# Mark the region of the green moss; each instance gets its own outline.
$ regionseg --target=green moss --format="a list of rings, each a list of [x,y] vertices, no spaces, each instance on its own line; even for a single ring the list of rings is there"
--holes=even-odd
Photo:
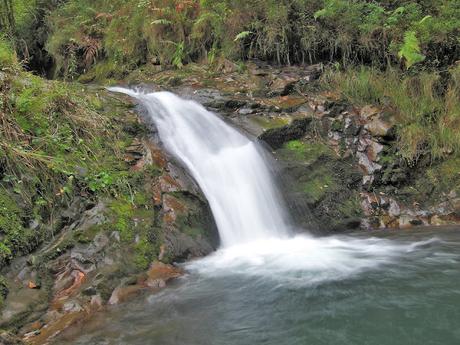
[[[15,255],[21,253],[27,253],[34,247],[34,243],[36,243],[36,236],[31,230],[24,227],[23,222],[24,212],[21,210],[13,199],[9,197],[6,190],[0,187],[0,234],[1,238],[0,247],[0,267],[4,266]]]
[[[358,218],[362,216],[362,212],[361,201],[360,197],[358,193],[354,193],[347,199],[339,205],[338,209],[343,218]]]
[[[288,157],[301,161],[308,163],[312,163],[321,157],[332,157],[334,154],[332,150],[325,144],[321,142],[317,141],[313,142],[306,142],[299,140],[293,140],[284,144],[282,148],[278,152],[283,156]]]
[[[320,201],[326,194],[333,191],[337,186],[337,182],[331,172],[328,168],[319,168],[314,170],[312,174],[308,176],[308,180],[303,183],[303,191],[309,198],[312,202],[316,203]]]
[[[269,129],[281,127],[286,125],[289,124],[289,118],[283,117],[276,117],[272,118],[265,116],[255,116],[251,117],[252,122],[253,121],[264,129]]]
[[[154,245],[145,238],[141,238],[134,246],[135,251],[135,255],[134,260],[137,267],[141,270],[147,269],[157,255],[157,251]]]

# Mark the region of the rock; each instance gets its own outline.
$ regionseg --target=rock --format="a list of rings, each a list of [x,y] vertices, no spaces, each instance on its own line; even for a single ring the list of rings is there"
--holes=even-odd
[[[387,122],[384,121],[377,117],[375,117],[366,124],[365,124],[364,128],[368,130],[371,135],[375,137],[384,137],[388,135],[393,126]]]
[[[374,141],[371,141],[367,148],[367,155],[370,160],[375,162],[378,161],[378,156],[381,151],[382,153],[383,147],[384,146]]]
[[[361,130],[362,127],[359,123],[358,125],[357,121],[353,118],[354,119],[347,117],[345,119],[345,125],[344,134],[347,136],[357,136]]]
[[[401,214],[401,210],[399,205],[394,199],[390,199],[390,206],[388,210],[389,215],[393,217],[397,217]]]
[[[140,285],[130,285],[128,286],[120,286],[116,288],[115,289],[112,293],[112,294],[108,302],[109,305],[114,305],[119,304],[129,298],[138,293],[144,288]]]
[[[278,128],[269,129],[261,135],[260,134],[259,139],[263,141],[269,145],[273,149],[277,149],[281,147],[285,142],[292,140],[298,139],[305,135],[308,127],[312,120],[312,118],[295,119],[291,124]]]
[[[159,262],[154,262],[150,267],[147,273],[147,278],[145,281],[146,285],[151,288],[161,288],[165,287],[167,282],[172,279],[176,278],[182,275],[183,271],[176,267]]]
[[[257,110],[250,108],[242,108],[238,110],[238,114],[243,115],[247,115],[252,114],[257,112]]]
[[[18,338],[12,334],[8,332],[4,331],[0,331],[0,344],[3,345],[24,345],[24,343]]]
[[[192,258],[201,257],[209,254],[213,252],[214,250],[213,246],[211,245],[209,241],[202,237],[194,238],[183,233],[179,231],[173,229],[165,234],[165,249],[166,255],[176,262],[179,262],[192,259]]]
[[[238,70],[238,66],[233,62],[225,58],[222,57],[218,59],[217,66],[217,70],[221,72],[226,74],[235,72]]]
[[[357,152],[357,156],[359,161],[359,164],[368,175],[370,175],[379,170],[383,167],[382,166],[378,164],[371,161],[367,155],[367,154],[361,152]]]
[[[299,78],[291,75],[283,74],[285,75],[281,75],[272,82],[270,86],[270,95],[273,96],[277,95],[284,96],[289,94],[294,88],[296,83],[299,82]]]
[[[65,312],[78,312],[83,310],[83,309],[79,303],[75,301],[69,301],[63,304],[62,311]]]
[[[163,194],[163,219],[164,223],[169,224],[173,224],[176,220],[178,215],[185,213],[187,209],[187,206],[177,198],[169,194]]]

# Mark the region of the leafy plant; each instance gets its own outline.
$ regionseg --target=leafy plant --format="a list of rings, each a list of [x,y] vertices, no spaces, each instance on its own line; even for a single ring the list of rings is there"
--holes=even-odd
[[[409,68],[415,64],[424,61],[426,57],[420,53],[421,51],[420,47],[419,42],[414,31],[407,31],[404,36],[404,42],[398,54],[399,58],[404,60],[406,67]]]

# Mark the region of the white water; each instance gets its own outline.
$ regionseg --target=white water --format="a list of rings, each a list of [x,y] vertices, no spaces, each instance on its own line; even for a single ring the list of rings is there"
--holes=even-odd
[[[167,150],[180,160],[184,164],[200,186],[209,203],[219,230],[222,244],[225,247],[271,237],[283,237],[287,235],[289,227],[284,210],[275,189],[275,184],[258,145],[227,124],[221,119],[194,101],[184,100],[169,92],[160,92],[147,94],[120,88],[111,88],[110,90],[126,93],[138,99],[145,107],[158,129],[160,138]]]
[[[306,235],[288,237],[291,225],[288,220],[263,154],[263,149],[219,118],[194,101],[184,100],[168,92],[144,93],[122,88],[113,88],[109,90],[125,93],[139,100],[145,107],[158,129],[160,138],[168,151],[181,161],[197,181],[209,201],[221,238],[222,246],[220,250],[206,258],[188,263],[188,269],[210,276],[237,274],[246,275],[278,281],[282,284],[309,285],[332,280],[343,279],[394,261],[404,255],[417,249],[418,244],[400,243],[377,238],[359,239],[343,236],[316,238]]]

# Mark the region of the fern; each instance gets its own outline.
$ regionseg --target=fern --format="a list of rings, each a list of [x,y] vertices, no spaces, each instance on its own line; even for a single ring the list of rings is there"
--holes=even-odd
[[[243,31],[236,35],[235,39],[233,40],[236,42],[245,38],[249,36],[252,33],[249,31]]]
[[[173,55],[172,60],[172,64],[179,69],[183,67],[183,60],[185,57],[185,47],[184,42],[181,42],[176,44],[176,49]]]
[[[419,42],[414,31],[407,31],[404,36],[404,42],[398,54],[399,58],[404,60],[407,68],[409,68],[413,65],[417,63],[421,62],[425,60],[425,56],[420,53],[421,51],[420,47]]]
[[[162,19],[157,19],[151,22],[152,25],[168,25],[173,23],[171,21],[167,19],[161,18]]]

